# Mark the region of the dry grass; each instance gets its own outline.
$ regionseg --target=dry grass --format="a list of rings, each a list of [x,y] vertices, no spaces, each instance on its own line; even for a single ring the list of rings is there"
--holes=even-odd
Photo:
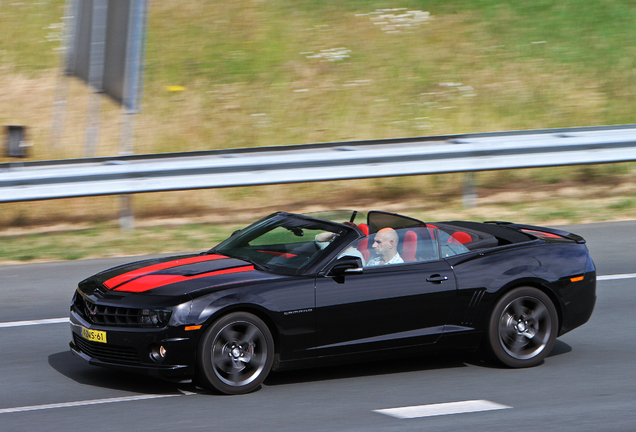
[[[550,226],[636,218],[636,187],[632,181],[611,186],[592,185],[587,187],[573,186],[558,187],[547,185],[495,191],[479,199],[479,206],[472,209],[463,209],[461,197],[434,193],[424,199],[413,192],[401,191],[409,197],[397,199],[352,198],[345,201],[337,201],[331,196],[325,201],[298,200],[284,207],[266,202],[261,191],[250,191],[249,197],[259,197],[252,207],[245,202],[229,207],[221,207],[210,213],[191,214],[156,216],[138,219],[135,231],[122,231],[112,222],[29,225],[0,230],[0,261],[3,265],[29,262],[170,253],[195,252],[205,250],[227,237],[230,233],[271,212],[278,210],[306,212],[337,208],[355,208],[362,211],[376,209],[405,214],[427,221],[450,220],[504,220]],[[332,184],[334,192],[343,192],[344,185]],[[346,198],[346,189],[342,196]]]
[[[584,7],[566,2],[544,2],[540,4],[434,1],[423,4],[407,0],[400,7],[431,12],[432,19],[394,33],[376,20],[381,14],[368,15],[387,5],[374,1],[333,3],[243,0],[227,2],[171,0],[151,3],[143,111],[135,118],[135,153],[148,153],[291,144],[620,123],[631,123],[636,99],[636,31],[628,18],[636,15],[634,6],[616,1],[599,11],[592,3]],[[390,206],[412,201],[410,207],[444,219],[449,207],[458,216],[492,218],[493,213],[547,221],[560,220],[538,214],[538,207],[560,207],[567,197],[551,200],[555,191],[570,187],[585,191],[593,187],[605,188],[608,201],[597,201],[606,211],[588,211],[593,218],[629,216],[632,190],[610,199],[617,184],[627,184],[632,169],[630,165],[617,174],[608,168],[575,168],[480,174],[480,208],[468,212],[461,209],[462,175],[436,176],[150,194],[135,197],[135,214],[140,220],[173,217],[212,217],[215,224],[239,215],[257,215],[280,209],[302,209],[317,205],[364,207],[378,201]],[[41,5],[0,2],[0,42],[0,109],[0,124],[27,125],[29,141],[33,142],[31,160],[83,157],[89,93],[83,84],[70,79],[63,143],[56,147],[51,144],[54,93],[58,82],[58,58],[55,23],[60,23],[64,0],[52,0]],[[117,219],[119,204],[117,196],[32,203],[2,204],[0,229],[63,223],[106,223]],[[118,154],[121,110],[107,98],[103,98],[98,156]],[[538,200],[537,207],[520,214],[514,208],[525,204],[509,198],[521,191],[526,200]],[[584,221],[586,216],[567,209],[555,213],[561,220]],[[337,48],[346,48],[348,57],[329,62],[326,57]],[[184,91],[172,91],[169,86],[182,86]]]

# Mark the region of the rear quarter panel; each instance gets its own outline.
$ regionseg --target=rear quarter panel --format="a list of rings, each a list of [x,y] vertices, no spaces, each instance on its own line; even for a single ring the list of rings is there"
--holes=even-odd
[[[570,243],[551,243],[535,241],[526,245],[512,245],[455,257],[448,262],[453,266],[457,280],[458,292],[457,306],[448,324],[484,330],[491,310],[499,298],[506,292],[518,286],[532,286],[542,290],[551,297],[559,314],[560,335],[586,322],[593,309],[595,298],[595,271],[587,250],[584,244]],[[569,278],[586,275],[583,281],[573,282]]]

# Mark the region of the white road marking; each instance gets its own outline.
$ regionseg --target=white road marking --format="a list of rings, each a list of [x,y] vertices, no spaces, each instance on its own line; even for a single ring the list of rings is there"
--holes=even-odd
[[[512,407],[485,400],[474,400],[455,402],[375,410],[375,412],[401,419],[405,419],[426,417],[507,409]],[[0,409],[0,414],[72,407],[124,402],[193,395],[194,393],[181,390],[181,394],[161,395],[145,395],[80,401],[20,407]],[[5,328],[52,324],[69,323],[69,317],[37,320],[6,322],[0,322],[0,328]],[[598,281],[616,280],[636,278],[636,273],[629,274],[618,274],[597,276]]]
[[[183,396],[183,394],[171,394],[169,395],[146,395],[100,399],[71,402],[29,406],[10,408],[0,409],[0,414],[31,411],[72,407],[102,404],[144,400],[162,398]]]
[[[37,325],[51,324],[68,323],[70,318],[66,317],[67,318],[59,318],[36,320],[24,321],[4,322],[0,322],[0,328],[17,327]]]
[[[630,274],[623,274],[607,275],[597,276],[597,281],[614,280],[627,279],[636,278],[636,273],[632,273]]]
[[[513,407],[485,400],[472,400],[470,401],[464,401],[426,405],[403,407],[386,409],[372,410],[375,412],[401,419],[407,419],[436,416],[487,411],[506,409]]]

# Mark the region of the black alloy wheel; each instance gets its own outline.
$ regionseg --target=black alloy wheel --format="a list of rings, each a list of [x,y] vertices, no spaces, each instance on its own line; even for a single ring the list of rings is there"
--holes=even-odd
[[[522,287],[514,289],[502,296],[495,306],[490,316],[486,341],[486,347],[495,360],[507,366],[517,368],[531,367],[541,363],[551,351],[555,343],[558,330],[558,317],[557,312],[550,298],[540,290],[530,287]]]
[[[198,361],[197,382],[204,387],[215,389],[222,393],[229,394],[243,394],[252,391],[258,387],[268,375],[272,366],[274,357],[274,343],[271,333],[265,323],[257,317],[249,313],[243,312],[234,312],[222,317],[209,327],[202,338],[198,355]]]

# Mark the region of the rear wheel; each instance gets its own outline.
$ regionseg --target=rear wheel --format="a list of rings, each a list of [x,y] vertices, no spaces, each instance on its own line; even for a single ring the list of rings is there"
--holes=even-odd
[[[486,341],[489,352],[498,361],[508,366],[518,368],[534,366],[542,362],[552,349],[556,340],[558,329],[558,318],[556,310],[550,298],[544,293],[536,288],[526,287],[521,287],[512,290],[504,295],[496,304],[490,317]]]
[[[274,345],[271,333],[263,321],[251,314],[243,312],[235,312],[220,318],[206,331],[201,341],[198,357],[198,382],[203,386],[215,389],[226,394],[241,394],[249,392],[257,388],[267,376],[272,366],[274,354]]]

